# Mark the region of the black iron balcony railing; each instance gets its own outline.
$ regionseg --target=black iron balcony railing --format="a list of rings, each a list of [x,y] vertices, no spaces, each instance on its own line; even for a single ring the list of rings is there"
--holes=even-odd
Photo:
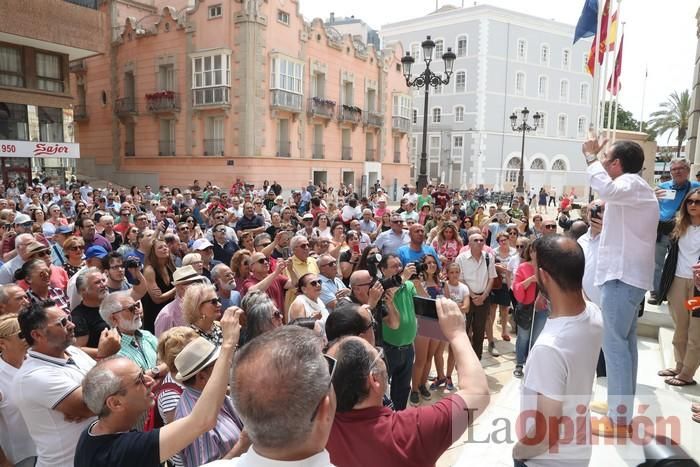
[[[146,106],[148,111],[158,113],[176,112],[180,110],[180,96],[178,93],[171,91],[160,91],[149,94],[146,94]]]
[[[357,107],[347,105],[343,105],[339,110],[338,115],[338,121],[343,122],[348,122],[353,124],[357,124],[361,122],[362,118],[362,110]]]
[[[114,109],[116,114],[121,116],[136,113],[136,102],[134,97],[123,97],[115,100]]]
[[[204,156],[224,156],[224,139],[206,139],[202,142],[204,142]]]
[[[159,156],[175,156],[175,140],[159,140]]]
[[[312,116],[329,119],[334,115],[336,105],[335,101],[329,100],[324,98],[316,97],[308,99],[307,109],[307,113]]]

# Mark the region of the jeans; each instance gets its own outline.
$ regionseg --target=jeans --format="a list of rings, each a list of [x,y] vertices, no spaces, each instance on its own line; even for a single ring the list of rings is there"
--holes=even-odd
[[[472,300],[470,303],[469,314],[471,315],[472,337],[472,347],[478,359],[481,360],[483,349],[483,341],[485,334],[486,325],[490,311],[490,299],[487,298],[482,305],[476,305]]]
[[[514,459],[514,467],[527,467],[527,465],[525,463],[518,460]]]
[[[601,285],[601,307],[603,318],[603,344],[608,382],[608,416],[618,424],[628,425],[633,416],[638,362],[637,337],[637,324],[639,304],[646,291],[627,284],[619,280],[610,280]]]
[[[655,264],[653,284],[653,291],[657,296],[659,291],[662,272],[666,256],[670,246],[670,240],[669,235],[661,235],[655,246]]]
[[[398,347],[393,346],[385,342],[383,347],[388,364],[388,368],[391,387],[390,388],[390,396],[394,406],[394,410],[398,411],[406,408],[411,386],[411,381],[412,371],[415,353],[413,345]]]
[[[535,312],[532,324],[532,343],[530,343],[530,330],[518,326],[516,342],[516,365],[524,366],[531,347],[536,341],[538,337],[545,325],[549,314],[549,310]]]

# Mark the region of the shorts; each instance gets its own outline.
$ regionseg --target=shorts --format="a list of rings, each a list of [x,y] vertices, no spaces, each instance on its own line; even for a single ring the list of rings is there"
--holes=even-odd
[[[493,304],[505,306],[510,306],[511,299],[508,286],[504,284],[500,289],[492,290],[490,294],[491,303]]]

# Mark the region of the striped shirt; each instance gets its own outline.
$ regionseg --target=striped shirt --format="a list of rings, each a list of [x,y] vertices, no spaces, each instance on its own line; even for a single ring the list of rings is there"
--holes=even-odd
[[[224,403],[217,416],[217,424],[213,429],[200,436],[191,444],[181,451],[181,457],[185,467],[192,467],[223,458],[232,448],[239,438],[243,425],[235,411],[233,404],[229,396],[225,396]],[[179,419],[189,415],[201,395],[201,391],[186,386],[182,394],[176,410],[175,419]]]
[[[133,361],[141,368],[145,371],[156,366],[157,362],[157,340],[153,334],[146,330],[136,330],[133,336],[121,333],[121,348],[117,355],[128,358]]]

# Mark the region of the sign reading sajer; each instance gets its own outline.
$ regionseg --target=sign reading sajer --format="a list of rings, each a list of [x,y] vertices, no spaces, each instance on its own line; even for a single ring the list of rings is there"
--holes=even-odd
[[[49,157],[71,158],[76,159],[80,157],[80,147],[78,143],[52,142],[36,142],[26,141],[0,140],[0,157],[44,158]]]

